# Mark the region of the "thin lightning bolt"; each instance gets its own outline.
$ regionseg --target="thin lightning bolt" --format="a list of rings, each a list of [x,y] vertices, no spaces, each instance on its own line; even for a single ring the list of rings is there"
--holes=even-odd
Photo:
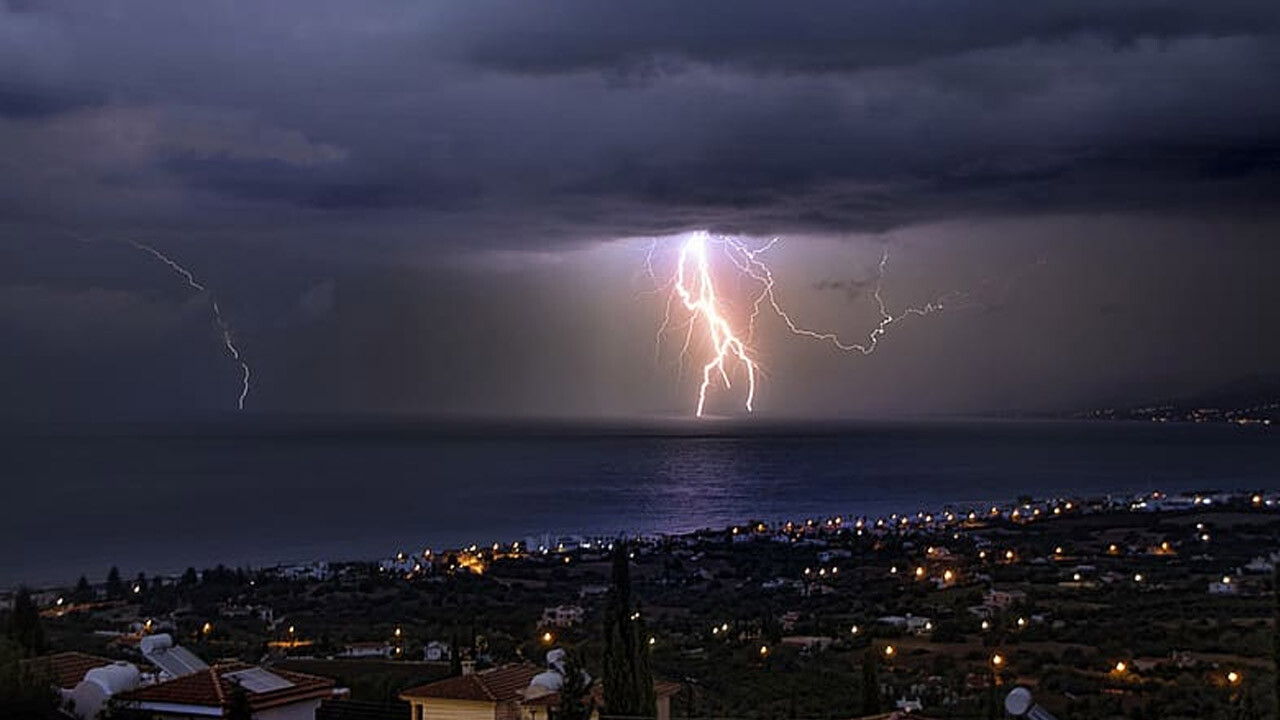
[[[237,410],[244,410],[245,401],[250,391],[251,370],[234,341],[232,330],[224,318],[217,301],[203,284],[198,281],[190,271],[151,245],[130,239],[126,241],[134,248],[152,255],[185,281],[189,287],[207,296],[214,320],[220,331],[223,343],[232,360],[237,363],[241,371],[241,389],[237,401]]]
[[[663,339],[674,329],[683,329],[685,333],[679,357],[681,370],[691,351],[695,334],[701,329],[711,350],[710,359],[704,364],[695,415],[703,417],[708,393],[718,380],[727,390],[732,388],[729,371],[731,367],[741,367],[747,375],[744,409],[752,413],[760,367],[751,350],[760,316],[768,310],[780,318],[790,333],[829,344],[840,351],[871,355],[893,325],[913,316],[924,317],[954,306],[969,296],[965,292],[951,292],[923,305],[908,307],[895,314],[890,311],[882,291],[890,255],[886,245],[877,267],[874,297],[880,319],[862,342],[844,341],[837,333],[814,330],[801,326],[783,307],[777,296],[775,276],[762,256],[780,241],[776,237],[755,250],[737,239],[699,232],[693,234],[681,245],[673,279],[659,283],[653,264],[656,243],[651,246],[645,260],[645,268],[659,290],[670,287],[662,322],[657,332],[659,355]],[[738,271],[761,288],[752,298],[744,334],[736,330],[716,290],[709,250],[713,246],[720,249]],[[672,312],[678,301],[689,314],[682,324],[673,324]]]

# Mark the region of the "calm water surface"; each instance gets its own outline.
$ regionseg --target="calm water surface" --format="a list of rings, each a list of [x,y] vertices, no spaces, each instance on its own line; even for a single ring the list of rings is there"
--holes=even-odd
[[[130,574],[180,571],[187,566],[271,564],[281,561],[370,558],[431,546],[518,539],[545,534],[680,531],[753,519],[775,520],[834,514],[874,514],[1009,499],[1021,494],[1099,494],[1129,491],[1280,487],[1280,431],[1232,427],[1062,423],[965,422],[873,424],[690,431],[523,427],[449,430],[423,425],[372,424],[348,427],[279,423],[252,426],[146,427],[80,430],[14,430],[0,440],[0,585],[70,581],[82,573],[99,580],[113,563]]]

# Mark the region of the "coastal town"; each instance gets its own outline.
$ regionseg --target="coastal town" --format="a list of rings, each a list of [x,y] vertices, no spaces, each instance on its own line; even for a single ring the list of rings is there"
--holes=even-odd
[[[1058,718],[1264,718],[1276,715],[1276,565],[1280,558],[1280,494],[1206,491],[1188,494],[1032,499],[980,507],[917,509],[879,517],[830,516],[788,520],[752,519],[731,527],[626,540],[635,622],[643,623],[658,717],[757,718],[1006,718],[1005,698],[1017,687]],[[309,563],[252,569],[217,567],[162,577],[111,569],[105,580],[0,595],[18,679],[53,689],[45,717],[90,718],[234,717],[241,704],[256,718],[431,720],[461,718],[554,718],[568,650],[590,677],[601,675],[605,608],[616,589],[616,537],[545,536],[456,548],[399,548],[378,561]]]

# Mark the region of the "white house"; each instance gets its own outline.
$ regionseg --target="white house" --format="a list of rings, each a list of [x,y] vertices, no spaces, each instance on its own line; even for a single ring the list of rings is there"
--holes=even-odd
[[[424,648],[424,659],[427,661],[438,662],[451,660],[452,656],[452,651],[449,644],[434,640],[426,644]]]
[[[544,609],[541,620],[541,626],[562,627],[569,627],[582,622],[584,614],[583,608],[575,605],[561,605]]]

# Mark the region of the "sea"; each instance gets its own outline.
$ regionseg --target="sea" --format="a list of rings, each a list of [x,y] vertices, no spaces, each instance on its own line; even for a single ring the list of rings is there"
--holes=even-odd
[[[82,574],[99,582],[114,565],[126,576],[178,573],[187,567],[259,567],[316,560],[370,560],[425,549],[574,535],[674,533],[757,520],[770,522],[839,515],[848,517],[978,506],[1022,496],[1121,496],[1149,491],[1272,490],[1280,489],[1280,432],[1278,428],[1111,422],[939,420],[826,424],[662,423],[449,423],[409,420],[220,419],[187,423],[6,427],[0,440],[0,587],[70,584]]]

